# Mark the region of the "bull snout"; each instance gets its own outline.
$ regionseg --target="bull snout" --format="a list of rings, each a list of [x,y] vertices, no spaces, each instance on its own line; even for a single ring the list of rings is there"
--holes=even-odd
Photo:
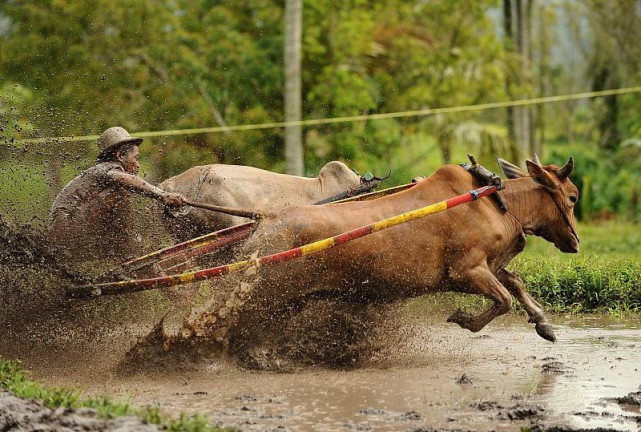
[[[567,253],[578,253],[580,248],[580,241],[577,235],[573,232],[571,232],[568,241],[556,245],[562,252]]]

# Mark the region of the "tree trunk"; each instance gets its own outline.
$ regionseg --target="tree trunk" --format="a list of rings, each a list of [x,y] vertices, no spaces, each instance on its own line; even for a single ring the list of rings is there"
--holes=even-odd
[[[506,52],[513,51],[513,32],[512,5],[512,0],[503,0],[503,20],[505,36],[504,37],[504,47]],[[508,137],[511,143],[516,143],[515,122],[515,116],[514,107],[508,106],[506,109],[506,118],[508,133]],[[512,76],[506,73],[505,84],[505,91],[509,99],[513,99],[512,84]]]
[[[302,28],[302,0],[286,0],[285,15],[286,24],[285,29],[284,63],[285,69],[285,122],[296,122],[301,120],[301,50]],[[302,138],[302,128],[299,124],[285,127],[285,143],[286,173],[300,176],[304,175],[304,168]]]
[[[530,25],[529,12],[530,14],[529,0],[516,0],[516,18],[517,50],[521,57],[521,76],[519,81],[522,88],[520,95],[523,98],[528,96],[524,89],[527,85],[529,80],[530,56]],[[531,108],[528,106],[517,107],[515,111],[517,123],[516,135],[521,151],[525,154],[531,156],[532,150],[532,142],[530,134],[531,126]]]
[[[539,7],[538,20],[539,43],[540,57],[538,68],[539,90],[539,96],[544,98],[547,94],[547,81],[549,78],[550,52],[550,37],[545,17],[545,11],[543,7]],[[540,154],[545,141],[546,115],[546,104],[538,104],[536,108],[536,117],[539,133],[538,138],[535,144],[535,153]]]
[[[617,95],[611,95],[603,98],[605,108],[605,112],[599,117],[598,124],[600,135],[600,145],[603,149],[610,150],[614,150],[618,145],[620,140],[620,136],[618,128],[618,104]],[[613,72],[610,65],[603,64],[593,76],[593,91],[600,91],[615,87],[611,85]]]

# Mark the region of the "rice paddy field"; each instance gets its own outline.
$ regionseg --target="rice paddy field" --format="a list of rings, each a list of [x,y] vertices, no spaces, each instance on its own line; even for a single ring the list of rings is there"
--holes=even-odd
[[[607,312],[615,315],[641,311],[641,231],[638,225],[612,222],[588,225],[580,224],[578,229],[581,240],[581,251],[576,255],[560,253],[553,245],[539,238],[529,238],[526,250],[511,263],[510,267],[518,272],[524,280],[531,293],[551,312]]]

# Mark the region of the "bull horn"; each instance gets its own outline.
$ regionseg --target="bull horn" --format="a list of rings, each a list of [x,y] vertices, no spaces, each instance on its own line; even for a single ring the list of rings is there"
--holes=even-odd
[[[537,154],[535,153],[533,161],[540,166],[542,166],[542,164]]]
[[[371,183],[377,181],[383,181],[389,178],[391,174],[391,170],[390,170],[385,177],[381,178],[378,177],[373,175],[372,173],[368,172],[364,175],[360,177],[361,181],[361,183]]]
[[[383,181],[387,180],[390,176],[391,174],[391,170],[388,170],[387,174],[382,178],[381,178],[374,176],[372,179],[372,180]]]
[[[557,174],[560,180],[565,180],[572,172],[574,168],[574,162],[573,157],[570,157],[568,161],[557,171]]]

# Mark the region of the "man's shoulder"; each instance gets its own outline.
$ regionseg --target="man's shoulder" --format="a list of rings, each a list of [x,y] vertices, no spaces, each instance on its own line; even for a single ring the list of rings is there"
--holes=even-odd
[[[77,179],[88,178],[108,178],[108,174],[113,171],[125,172],[122,165],[116,162],[99,162],[94,165],[86,169],[78,175]]]
[[[120,163],[111,161],[112,162],[100,162],[92,167],[88,169],[97,171],[108,172],[112,170],[124,171],[124,169]]]
[[[78,187],[83,187],[87,182],[102,181],[101,179],[107,178],[108,173],[113,170],[124,171],[121,165],[116,162],[100,162],[86,169],[79,174],[72,180],[71,180],[63,190]]]

